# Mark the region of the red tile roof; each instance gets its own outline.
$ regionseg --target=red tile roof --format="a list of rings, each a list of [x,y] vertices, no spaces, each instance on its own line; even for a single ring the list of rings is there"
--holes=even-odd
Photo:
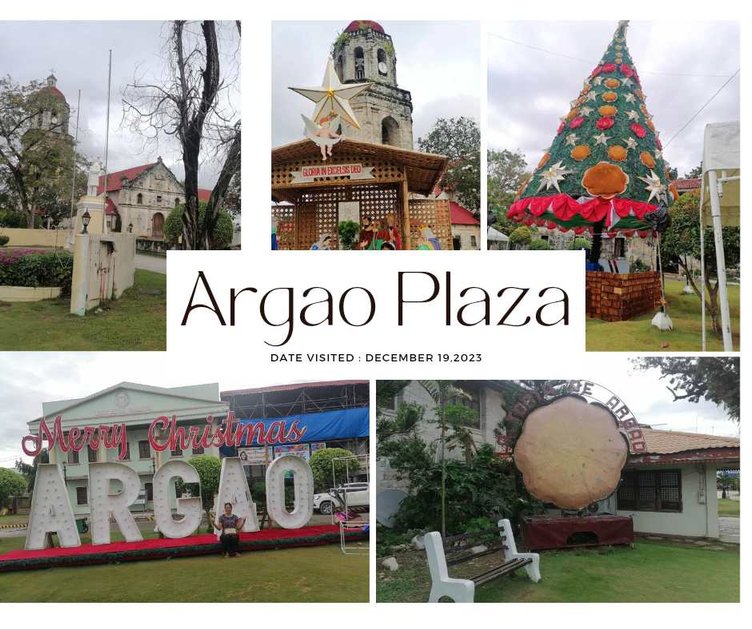
[[[678,190],[693,190],[700,189],[701,185],[701,178],[691,178],[687,179],[681,178],[674,181]]]
[[[479,225],[480,223],[478,219],[468,210],[459,204],[453,201],[450,201],[450,207],[451,225]]]
[[[368,20],[354,20],[345,28],[345,32],[352,33],[366,28],[370,28],[375,31],[381,33],[386,33],[381,25],[374,21]]]
[[[155,166],[158,162],[155,162],[111,173],[107,177],[107,192],[112,192],[120,190],[123,184],[123,180],[131,181],[147,170]],[[104,176],[100,176],[97,190],[97,194],[101,194],[103,191]]]
[[[67,102],[64,95],[57,87],[53,86],[47,86],[39,90],[43,92],[48,92],[55,98],[64,102]]]
[[[661,454],[676,453],[701,449],[730,448],[740,448],[740,439],[738,438],[672,431],[663,431],[651,429],[642,429],[647,445],[647,452],[651,454]]]

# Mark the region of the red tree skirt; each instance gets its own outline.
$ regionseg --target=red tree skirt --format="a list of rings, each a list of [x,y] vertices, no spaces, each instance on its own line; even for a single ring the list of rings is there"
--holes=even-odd
[[[76,566],[203,555],[221,553],[221,546],[216,536],[211,533],[179,539],[148,539],[137,542],[120,542],[102,545],[85,544],[75,548],[50,548],[42,550],[17,550],[0,556],[0,572],[64,566]],[[240,533],[240,551],[255,551],[340,543],[339,527],[335,525],[305,527],[293,530],[281,529],[268,529],[251,533]],[[368,531],[347,531],[346,535],[347,541],[368,540]]]

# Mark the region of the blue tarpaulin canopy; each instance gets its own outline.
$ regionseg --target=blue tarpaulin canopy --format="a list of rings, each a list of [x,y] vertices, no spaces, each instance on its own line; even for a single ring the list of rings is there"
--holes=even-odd
[[[347,409],[274,418],[255,419],[251,418],[237,420],[238,426],[253,425],[253,432],[245,432],[243,441],[239,446],[247,447],[256,446],[319,442],[338,439],[369,437],[369,407]],[[234,449],[225,446],[220,449],[223,455],[232,455]]]

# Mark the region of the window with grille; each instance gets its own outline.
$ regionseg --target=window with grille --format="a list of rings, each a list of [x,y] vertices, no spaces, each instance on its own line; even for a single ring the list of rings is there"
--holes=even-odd
[[[622,480],[617,492],[617,509],[622,510],[671,512],[682,512],[681,482],[681,470],[664,470],[640,471],[630,470],[623,473]]]
[[[143,440],[138,442],[139,458],[142,459],[147,459],[151,457],[151,453],[150,446],[148,440]]]
[[[80,486],[76,488],[76,493],[77,505],[86,505],[88,502],[87,492],[88,488],[85,486]]]

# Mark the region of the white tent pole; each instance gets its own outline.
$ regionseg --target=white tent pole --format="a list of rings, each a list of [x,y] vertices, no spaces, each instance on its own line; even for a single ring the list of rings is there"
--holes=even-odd
[[[716,170],[709,170],[709,193],[713,225],[717,270],[717,279],[719,290],[719,295],[724,351],[733,351],[733,343],[731,333],[730,318],[725,261],[720,210],[720,198],[718,186],[718,176]]]
[[[704,239],[704,206],[705,184],[705,173],[701,173],[701,186],[699,210],[700,234],[700,260],[701,282],[700,286],[701,292],[700,296],[701,300],[701,332],[702,344],[701,348],[703,352],[707,350],[705,295],[705,262]]]

